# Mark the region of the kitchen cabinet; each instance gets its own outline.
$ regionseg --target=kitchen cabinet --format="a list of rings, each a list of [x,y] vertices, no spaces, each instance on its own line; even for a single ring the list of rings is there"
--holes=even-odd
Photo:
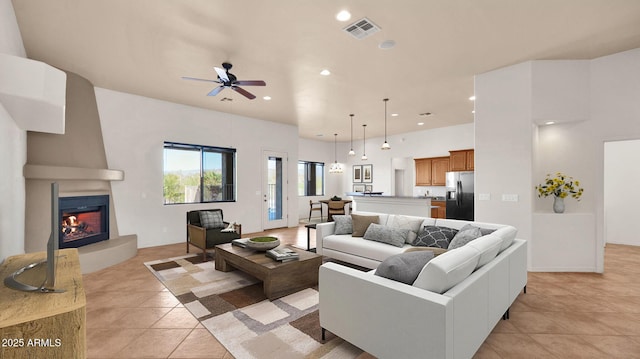
[[[446,172],[449,172],[450,161],[449,157],[441,157],[437,158],[432,158],[432,186],[446,186]]]
[[[449,171],[474,171],[474,149],[468,149],[466,150],[460,150],[450,151],[449,164],[450,162]]]
[[[435,157],[433,158],[423,158],[415,159],[416,186],[444,186],[446,183],[446,173],[449,169],[449,157]]]
[[[431,211],[431,217],[434,218],[442,218],[442,219],[446,218],[446,202],[444,201],[438,201],[432,200],[431,203],[432,206],[436,206],[438,208],[432,208]]]
[[[431,186],[432,178],[432,160],[429,158],[422,158],[420,159],[415,159],[415,168],[416,182],[416,186]]]

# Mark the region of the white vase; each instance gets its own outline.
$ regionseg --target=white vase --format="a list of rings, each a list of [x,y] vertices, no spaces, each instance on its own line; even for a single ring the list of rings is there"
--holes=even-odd
[[[564,198],[558,197],[559,196],[554,196],[553,209],[555,213],[562,213],[565,211]]]

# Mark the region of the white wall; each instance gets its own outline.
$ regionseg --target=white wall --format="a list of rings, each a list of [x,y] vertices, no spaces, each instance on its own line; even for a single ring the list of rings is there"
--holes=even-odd
[[[605,229],[605,242],[612,243],[640,246],[640,240],[633,225],[638,218],[640,198],[640,166],[637,165],[640,152],[640,139],[630,141],[615,141],[605,143],[604,154],[604,207]]]
[[[100,88],[96,88],[96,96],[109,168],[123,170],[125,174],[125,181],[112,183],[113,198],[120,233],[137,233],[139,248],[185,241],[185,213],[192,209],[222,208],[226,219],[242,223],[244,234],[262,230],[262,150],[286,151],[289,157],[288,226],[295,226],[298,222],[297,176],[298,136],[296,127],[181,105]],[[237,148],[237,201],[229,203],[171,205],[163,205],[163,141]]]
[[[26,131],[20,130],[15,122],[0,103],[0,174],[0,198],[4,199],[0,203],[0,263],[10,256],[24,253],[25,205],[25,182],[22,173],[23,166],[26,162]],[[0,0],[0,52],[16,56],[26,57],[25,51],[20,34],[12,4],[10,0]]]
[[[0,0],[0,52],[16,56],[26,57],[26,51],[25,51],[17,21],[11,0]]]
[[[475,221],[509,224],[518,229],[518,238],[531,240],[532,176],[533,142],[534,127],[531,122],[532,93],[531,82],[531,63],[523,63],[476,76],[475,81],[475,187],[476,196],[475,207]],[[514,194],[518,196],[518,202],[502,201],[502,194]],[[490,200],[478,200],[478,194],[490,194]]]
[[[531,238],[531,219],[534,211],[549,211],[551,198],[539,199],[533,197],[534,189],[547,172],[563,171],[580,180],[585,190],[582,201],[567,201],[567,212],[595,214],[595,241],[580,243],[585,248],[575,247],[565,255],[573,256],[595,252],[589,265],[595,271],[603,271],[604,221],[604,142],[640,138],[640,68],[640,48],[588,61],[536,61],[513,66],[476,76],[476,193],[496,191],[519,194],[521,201],[516,203],[493,200],[476,202],[476,220],[512,223],[519,228],[519,237],[530,239],[530,264],[542,268],[546,266],[558,268],[545,260],[544,251],[554,244],[542,245],[538,238]],[[547,118],[560,121],[558,125],[535,127]],[[537,254],[532,258],[532,248]],[[496,149],[487,152],[487,147]]]

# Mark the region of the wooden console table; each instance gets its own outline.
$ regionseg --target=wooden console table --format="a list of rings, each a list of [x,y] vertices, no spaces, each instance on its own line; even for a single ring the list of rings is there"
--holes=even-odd
[[[86,358],[86,301],[77,249],[63,249],[58,252],[57,275],[55,288],[66,290],[62,293],[23,292],[11,289],[0,282],[0,358],[6,359],[13,358]],[[44,260],[46,252],[38,252],[9,257],[0,268],[0,276],[2,281],[13,272],[29,264]]]

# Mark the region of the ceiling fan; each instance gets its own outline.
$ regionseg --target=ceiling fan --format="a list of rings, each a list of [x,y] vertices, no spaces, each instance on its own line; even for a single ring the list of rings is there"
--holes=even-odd
[[[232,63],[224,62],[222,64],[223,68],[214,67],[215,70],[218,76],[218,80],[205,79],[189,77],[182,77],[183,79],[219,83],[220,85],[208,93],[207,96],[214,96],[216,95],[225,88],[229,88],[239,93],[249,99],[254,99],[256,96],[240,87],[240,85],[247,86],[266,86],[265,82],[261,80],[237,80],[236,76],[229,72],[232,67]]]

